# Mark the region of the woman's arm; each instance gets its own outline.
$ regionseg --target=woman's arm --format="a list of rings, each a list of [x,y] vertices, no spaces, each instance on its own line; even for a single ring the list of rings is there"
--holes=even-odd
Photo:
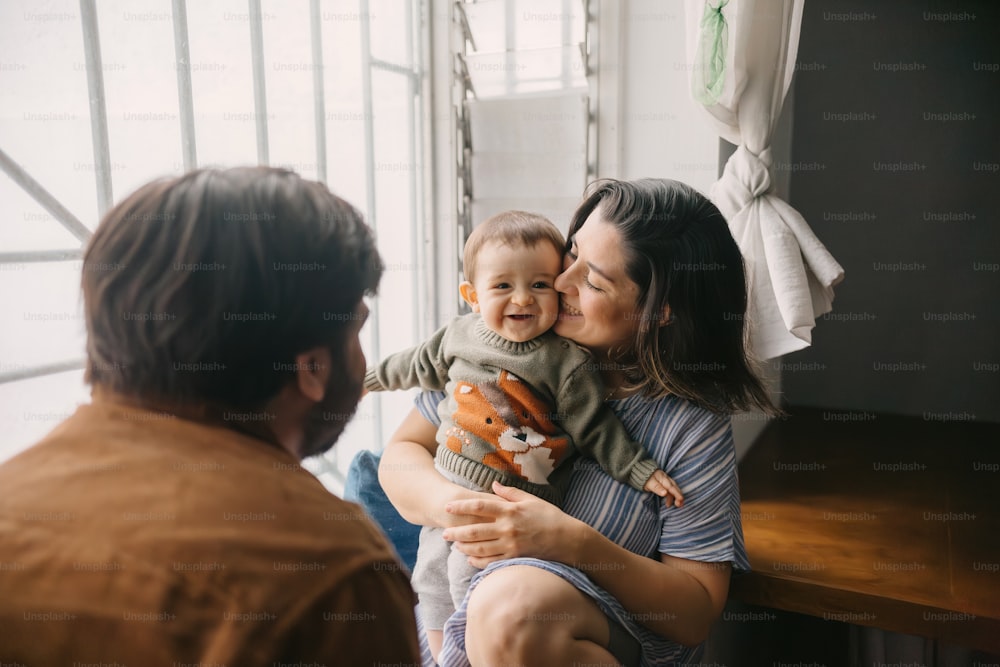
[[[576,542],[575,566],[621,602],[635,620],[657,633],[687,646],[694,646],[706,640],[713,624],[721,614],[727,598],[731,572],[731,563],[707,563],[661,554],[659,561],[632,553],[616,544],[586,525]],[[620,565],[621,569],[608,568],[608,563]]]
[[[382,455],[379,470],[379,480],[389,500],[407,521],[420,525],[441,527],[456,526],[487,520],[482,517],[449,514],[444,510],[447,503],[462,499],[492,498],[491,495],[466,489],[445,479],[434,467],[434,454],[437,448],[436,435],[437,427],[425,419],[415,407],[405,418],[388,442]]]
[[[562,562],[577,568],[616,598],[642,624],[661,635],[685,645],[694,645],[704,641],[713,623],[721,613],[727,597],[731,566],[727,563],[704,563],[663,555],[659,561],[635,554],[607,539],[596,529],[564,513],[556,507],[520,490],[495,484],[494,490],[499,498],[491,497],[449,502],[446,511],[470,518],[483,517],[480,523],[446,529],[444,538],[456,541],[460,550],[470,556],[470,562],[478,568],[498,559],[526,556]]]

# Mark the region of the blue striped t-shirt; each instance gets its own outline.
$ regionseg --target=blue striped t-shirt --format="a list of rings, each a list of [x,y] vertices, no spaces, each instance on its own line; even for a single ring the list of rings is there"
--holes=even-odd
[[[731,562],[735,572],[750,570],[743,541],[736,461],[730,421],[673,395],[651,400],[638,395],[607,402],[633,439],[643,444],[649,454],[684,492],[684,507],[665,507],[661,497],[633,489],[613,479],[591,459],[576,460],[562,510],[592,526],[608,538],[632,552],[655,558],[661,553],[702,562]],[[642,666],[694,662],[700,650],[672,642],[646,629],[608,593],[593,584],[582,572],[563,564],[531,559],[516,559],[493,564],[476,578],[497,568],[519,563],[541,567],[571,581],[638,639],[643,648]],[[447,623],[441,665],[468,665],[464,652],[465,602]],[[425,392],[417,396],[416,407],[427,420],[438,425],[437,405],[444,397],[441,392]]]

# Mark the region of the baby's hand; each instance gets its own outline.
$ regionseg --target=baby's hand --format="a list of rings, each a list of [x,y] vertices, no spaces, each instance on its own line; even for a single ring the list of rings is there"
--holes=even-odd
[[[643,489],[665,498],[665,504],[669,507],[675,505],[680,508],[683,504],[683,495],[673,479],[657,468],[646,482]]]

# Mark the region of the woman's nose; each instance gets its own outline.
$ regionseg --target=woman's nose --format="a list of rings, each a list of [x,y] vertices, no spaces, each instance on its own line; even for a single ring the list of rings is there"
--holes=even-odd
[[[553,284],[555,291],[562,293],[571,293],[571,282],[569,278],[569,266],[563,272],[556,276]]]

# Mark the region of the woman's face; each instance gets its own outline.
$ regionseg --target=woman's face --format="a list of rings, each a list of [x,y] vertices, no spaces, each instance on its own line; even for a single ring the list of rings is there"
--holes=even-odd
[[[563,271],[555,280],[555,288],[560,294],[560,316],[553,330],[559,335],[570,339],[587,348],[598,358],[606,358],[611,348],[629,347],[639,324],[641,311],[637,307],[640,288],[627,276],[620,234],[614,225],[605,221],[599,204],[572,238],[570,251],[563,257]]]

